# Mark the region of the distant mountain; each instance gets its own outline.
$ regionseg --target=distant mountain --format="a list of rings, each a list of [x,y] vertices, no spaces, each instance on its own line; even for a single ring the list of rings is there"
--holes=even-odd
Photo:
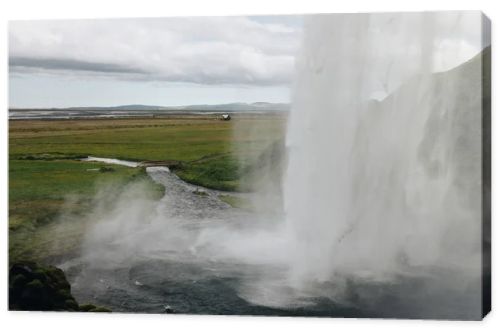
[[[129,110],[140,111],[145,110],[143,111],[160,110],[165,110],[166,108],[167,107],[158,106],[142,105],[138,104],[135,104],[131,105],[126,105],[107,107],[75,107],[67,108],[67,110],[79,110],[83,111],[88,110],[100,111],[111,110],[109,111],[117,110],[121,110],[125,111]],[[66,108],[62,108],[60,109],[64,109]]]
[[[279,103],[257,102],[249,104],[247,103],[233,103],[213,105],[191,105],[179,107],[170,107],[167,109],[174,110],[185,110],[208,111],[288,111],[291,105],[284,103]]]
[[[256,103],[236,103],[218,104],[212,105],[208,104],[180,106],[166,106],[144,105],[138,104],[114,106],[110,107],[82,107],[60,108],[52,108],[49,110],[64,110],[87,111],[177,111],[181,110],[192,111],[225,111],[229,112],[258,111],[288,111],[291,105],[284,103],[254,102]],[[32,111],[39,108],[31,109]]]

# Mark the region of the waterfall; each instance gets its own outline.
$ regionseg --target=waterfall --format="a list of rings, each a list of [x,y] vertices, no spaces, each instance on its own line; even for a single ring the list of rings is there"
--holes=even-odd
[[[288,162],[284,188],[287,233],[293,242],[289,254],[291,282],[298,287],[311,282],[331,281],[334,276],[365,277],[382,280],[416,268],[443,267],[457,269],[475,276],[480,275],[481,215],[481,61],[468,60],[480,52],[480,48],[473,50],[463,43],[453,43],[453,37],[481,31],[481,14],[476,12],[445,12],[441,13],[355,14],[318,15],[306,18],[302,51],[298,58],[291,113],[287,135]],[[420,274],[428,269],[418,269]]]

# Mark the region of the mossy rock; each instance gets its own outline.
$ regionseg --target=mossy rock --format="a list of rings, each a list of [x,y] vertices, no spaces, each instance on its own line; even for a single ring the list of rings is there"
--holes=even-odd
[[[25,276],[21,274],[18,274],[13,276],[10,283],[13,288],[21,288],[27,284],[27,280]]]
[[[69,310],[73,310],[77,311],[79,310],[79,306],[76,301],[75,299],[71,298],[72,299],[67,299],[65,302],[65,309]]]
[[[95,305],[89,304],[83,304],[79,306],[79,311],[86,312],[91,312],[93,309],[97,308]]]
[[[91,312],[110,312],[110,310],[92,305],[80,307],[71,293],[71,287],[64,273],[61,269],[51,266],[42,266],[33,262],[18,262],[11,265],[9,271],[9,310],[16,310],[51,311],[87,311],[91,309]]]
[[[93,312],[110,312],[112,311],[108,309],[103,307],[97,307],[92,310],[90,311]]]
[[[99,307],[92,304],[84,304],[79,306],[79,311],[86,312],[110,312],[112,311],[108,309],[103,307]]]
[[[61,290],[57,290],[57,295],[66,300],[72,299],[73,298],[69,290],[67,289],[59,289]]]
[[[51,266],[45,267],[32,262],[19,262],[11,265],[9,272],[9,308],[12,310],[74,310],[78,308],[76,301],[71,294],[70,287],[63,272],[59,269]]]
[[[27,288],[33,290],[42,290],[44,288],[44,284],[39,279],[35,279],[26,284],[26,286]]]

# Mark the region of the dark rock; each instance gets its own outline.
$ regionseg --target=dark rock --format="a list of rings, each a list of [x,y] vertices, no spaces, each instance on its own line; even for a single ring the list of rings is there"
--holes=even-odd
[[[112,311],[108,309],[103,307],[97,307],[93,309],[89,312],[110,312]]]
[[[79,306],[79,311],[86,312],[91,312],[94,308],[95,310],[96,306],[91,304],[84,304]]]
[[[79,311],[86,312],[110,312],[112,311],[108,309],[103,307],[99,307],[92,304],[84,304],[79,306]]]
[[[173,314],[176,312],[171,308],[172,307],[168,305],[164,305],[164,309],[163,313],[169,314]]]
[[[85,305],[79,306],[77,302],[71,293],[71,287],[64,273],[61,269],[51,266],[42,266],[34,262],[19,262],[11,265],[9,271],[9,310],[16,310],[47,311],[79,311],[102,312],[110,312],[110,310],[92,305]]]

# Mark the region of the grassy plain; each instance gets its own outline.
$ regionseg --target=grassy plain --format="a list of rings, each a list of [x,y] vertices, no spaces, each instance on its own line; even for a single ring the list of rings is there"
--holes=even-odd
[[[283,137],[284,129],[284,118],[275,116],[235,117],[229,122],[221,121],[212,117],[193,116],[187,117],[152,118],[135,119],[49,120],[10,121],[9,132],[10,146],[10,159],[19,159],[38,154],[57,154],[79,156],[86,156],[90,155],[136,161],[174,160],[181,163],[176,171],[179,176],[192,183],[222,190],[237,190],[241,185],[239,172],[242,163],[251,164],[254,158],[272,142]]]
[[[147,176],[143,169],[113,166],[111,171],[106,171],[101,163],[77,161],[87,155],[136,161],[177,161],[174,171],[182,178],[191,183],[224,190],[247,190],[251,187],[244,182],[244,174],[255,165],[260,155],[272,144],[283,138],[285,121],[283,117],[273,116],[234,117],[229,123],[205,116],[183,117],[111,119],[59,120],[10,120],[9,126],[9,260],[26,259],[42,260],[71,252],[81,236],[82,226],[64,226],[57,218],[63,208],[72,212],[85,212],[99,184],[106,182],[125,184],[138,178],[150,183],[153,193],[158,194],[162,192]]]

